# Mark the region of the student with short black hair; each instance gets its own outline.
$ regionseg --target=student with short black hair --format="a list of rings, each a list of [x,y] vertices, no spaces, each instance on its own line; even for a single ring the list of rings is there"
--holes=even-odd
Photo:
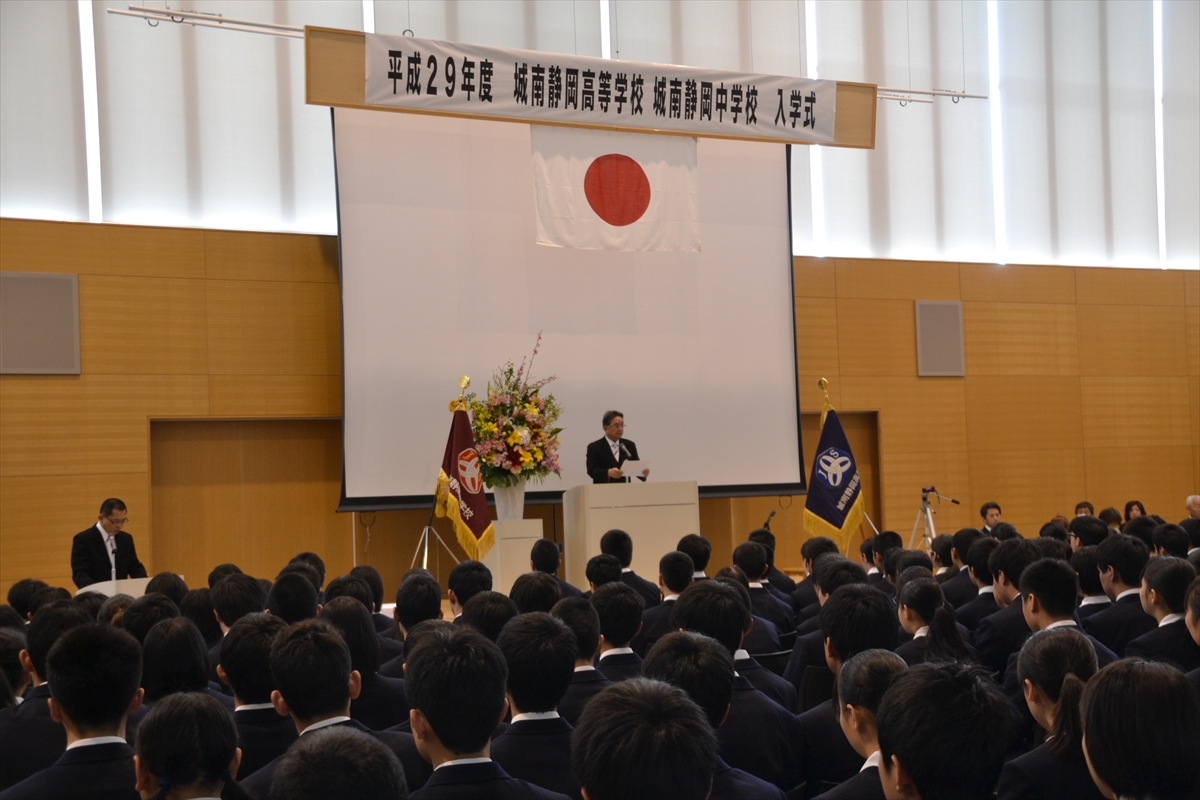
[[[751,611],[751,617],[753,624],[743,643],[743,647],[749,651],[757,653],[772,653],[781,651],[781,642],[778,630],[772,622],[756,615]],[[750,604],[749,583],[744,572],[733,564],[722,568],[715,575],[714,580],[738,586],[747,603]]]
[[[1010,761],[1004,766],[999,781],[998,800],[1059,800],[1063,798],[1098,800],[1103,797],[1092,782],[1082,751],[1082,726],[1080,718],[1080,704],[1085,685],[1098,671],[1096,656],[1091,645],[1078,629],[1061,628],[1035,632],[1021,649],[1016,665],[1023,699],[1036,723],[1047,732],[1046,740],[1030,752]]]
[[[1111,650],[1119,655],[1124,655],[1125,648],[1130,641],[1154,629],[1157,621],[1143,610],[1140,599],[1141,576],[1149,559],[1149,550],[1139,539],[1124,534],[1110,536],[1096,548],[1097,569],[1105,592],[1112,602],[1112,606],[1083,620],[1083,629],[1102,642]]]
[[[543,611],[520,614],[506,624],[496,642],[508,666],[507,691],[511,722],[502,734],[492,739],[490,756],[511,777],[581,800],[579,783],[570,771],[570,750],[573,727],[558,713],[557,706],[571,684],[576,654],[576,636],[562,621]]]
[[[45,582],[34,578],[24,578],[15,582],[9,589],[6,596],[9,605],[14,608],[23,619],[29,620],[33,610],[30,605],[33,597],[40,590],[49,587]]]
[[[572,766],[590,800],[623,800],[634,797],[652,797],[664,800],[703,800],[709,796],[718,762],[717,743],[703,711],[681,690],[663,683],[639,678],[609,687],[588,706],[574,739]]]
[[[673,632],[661,638],[648,654],[643,671],[646,678],[664,682],[681,689],[702,709],[713,728],[719,731],[730,713],[736,677],[733,661],[726,647],[712,638],[694,632]],[[784,797],[782,789],[747,772],[733,768],[719,757],[709,800],[753,800],[757,798],[776,800]]]
[[[128,632],[88,622],[65,631],[47,654],[44,668],[51,696],[47,702],[50,715],[66,732],[66,750],[49,767],[0,792],[2,800],[45,800],[49,798],[136,798],[133,750],[125,741],[127,716],[141,705],[141,647]]]
[[[15,699],[20,697],[30,682],[30,676],[21,663],[20,654],[28,646],[22,623],[22,630],[6,627],[0,629],[0,672],[5,679],[11,702],[0,704],[0,708],[6,708],[18,705]]]
[[[448,580],[448,598],[455,621],[462,615],[465,604],[477,594],[493,590],[493,577],[490,569],[479,561],[465,560],[456,565],[451,571]]]
[[[601,637],[599,654],[596,667],[610,681],[617,682],[640,675],[642,659],[629,645],[641,627],[642,615],[645,607],[642,595],[626,583],[618,581],[597,588],[590,599],[599,616]]]
[[[98,617],[99,610],[107,600],[106,596],[94,591],[80,591],[72,600],[81,607],[82,607],[94,622]]]
[[[349,648],[336,628],[324,619],[310,619],[289,626],[277,634],[271,644],[270,671],[276,688],[271,695],[271,701],[279,715],[290,716],[300,737],[332,726],[349,727],[369,734],[381,741],[401,760],[410,788],[422,785],[429,775],[429,766],[421,757],[412,736],[406,733],[391,731],[372,731],[350,717],[350,704],[360,693],[361,681],[359,673],[353,670]],[[273,760],[241,781],[244,787],[261,798],[271,796],[273,777],[282,757]]]
[[[172,572],[166,571],[155,574],[149,581],[144,590],[146,594],[155,593],[161,593],[167,596],[178,606],[182,603],[183,598],[188,592],[188,586],[180,576]]]
[[[151,628],[160,621],[179,617],[179,608],[166,595],[159,593],[151,593],[135,599],[125,610],[120,626],[142,643]]]
[[[319,612],[318,591],[309,578],[296,572],[284,572],[278,576],[268,594],[265,612],[281,618],[290,625],[299,622],[315,618]],[[316,574],[315,570],[302,562],[289,565],[286,569],[302,566]]]
[[[216,584],[226,577],[233,574],[241,574],[242,570],[236,564],[228,563],[223,563],[213,568],[207,576],[208,587],[211,589],[215,588]]]
[[[322,600],[323,574],[312,565],[304,561],[293,560],[287,564],[280,570],[275,579],[276,583],[284,575],[298,575],[305,578],[313,588],[317,596],[318,605]]]
[[[535,571],[518,576],[511,589],[509,595],[516,605],[519,613],[543,612],[547,613],[562,596],[558,583],[547,573]]]
[[[287,625],[282,619],[262,613],[245,615],[231,628],[222,643],[217,671],[222,681],[232,689],[235,705],[233,717],[238,731],[242,757],[239,775],[248,776],[284,753],[297,738],[296,724],[288,717],[278,715],[271,701],[271,696],[276,687],[270,671],[270,652],[272,641]]]
[[[788,599],[786,601],[790,608],[793,604],[791,596],[796,587],[795,581],[777,568],[775,561],[777,543],[775,535],[768,528],[761,528],[753,531],[748,535],[747,540],[761,545],[767,550],[768,571],[766,576],[766,585]]]
[[[314,732],[295,744],[279,762],[271,788],[270,800],[384,800],[406,800],[409,796],[404,769],[394,753],[381,742],[367,734],[353,729],[334,726]]]
[[[143,735],[138,738],[135,766],[137,790],[153,800],[170,800],[176,797],[209,797],[224,800],[252,800],[252,796],[235,780],[243,762],[237,728],[224,707],[212,697],[197,693],[176,693],[156,703],[140,727]]]
[[[882,699],[895,677],[907,669],[906,662],[895,653],[880,649],[870,649],[857,654],[846,661],[839,672],[835,686],[837,707],[841,729],[853,748],[866,761],[857,774],[820,796],[828,800],[881,800],[885,797],[879,775],[880,757],[876,716]]]
[[[1020,723],[1015,710],[982,669],[957,662],[919,664],[896,676],[881,702],[876,717],[880,750],[880,779],[888,798],[954,798],[958,800],[991,800],[1007,753],[1015,741]]]
[[[408,630],[427,620],[441,620],[443,616],[441,586],[433,576],[421,570],[415,573],[405,575],[397,589],[395,606],[393,611],[394,641],[399,645],[397,654],[384,661],[379,670],[379,674],[391,678],[403,678],[404,649],[407,645]]]
[[[530,569],[550,575],[558,585],[561,597],[582,597],[582,591],[568,582],[558,577],[557,571],[561,563],[561,551],[557,543],[550,539],[543,538],[536,541],[531,549],[530,562]]]
[[[368,604],[377,633],[384,638],[390,639],[394,637],[395,629],[394,620],[381,613],[382,606],[386,596],[382,576],[375,567],[368,565],[359,565],[352,568],[348,575],[352,577],[356,577],[367,583],[371,590],[372,602]]]
[[[1143,573],[1140,600],[1144,611],[1157,621],[1157,627],[1128,643],[1125,650],[1125,656],[1172,663],[1186,672],[1200,668],[1200,646],[1194,642],[1185,623],[1186,599],[1189,585],[1196,579],[1196,571],[1186,560],[1169,556],[1156,556],[1150,558]]]
[[[801,555],[806,577],[797,583],[796,589],[792,593],[794,600],[793,607],[799,611],[817,603],[814,585],[812,579],[814,564],[817,558],[826,553],[840,553],[840,548],[830,537],[818,536],[809,538],[801,545]]]
[[[1100,520],[1105,523],[1112,532],[1120,532],[1120,528],[1122,520],[1121,512],[1114,507],[1110,506],[1101,510],[1097,515]]]
[[[1112,602],[1105,593],[1100,578],[1097,563],[1097,552],[1095,547],[1084,547],[1074,552],[1069,562],[1077,575],[1080,599],[1076,611],[1077,618],[1081,621],[1111,606]]]
[[[322,607],[321,618],[331,623],[341,634],[350,652],[352,669],[358,672],[360,677],[359,695],[351,700],[350,717],[373,730],[384,730],[407,720],[409,707],[406,698],[404,680],[378,675],[381,662],[379,638],[367,607],[351,596],[339,596],[330,600]]]
[[[746,573],[754,613],[772,622],[780,630],[789,631],[795,628],[795,619],[793,610],[769,591],[762,582],[768,570],[766,549],[760,544],[753,542],[746,542],[737,546],[733,552],[733,563]]]
[[[870,582],[874,582],[881,577],[874,565],[874,536],[868,536],[861,542],[859,547],[860,553],[860,563],[868,573]]]
[[[998,612],[1001,608],[995,597],[994,577],[989,566],[989,558],[1001,542],[993,538],[980,536],[971,544],[966,556],[967,573],[976,589],[976,596],[971,600],[957,607],[956,614],[957,621],[973,633],[984,618]]]
[[[1074,511],[1076,518],[1084,516],[1094,516],[1095,512],[1093,504],[1087,501],[1081,501],[1075,505]]]
[[[655,584],[639,576],[632,569],[633,541],[629,534],[622,530],[614,529],[608,531],[601,537],[600,544],[601,554],[608,554],[617,558],[621,567],[620,580],[633,588],[642,596],[646,608],[653,607],[661,601],[661,596]]]
[[[1072,555],[1072,550],[1068,544],[1057,539],[1046,537],[1043,537],[1031,540],[1038,548],[1043,558],[1054,559],[1069,562]]]
[[[1068,530],[1069,542],[1073,551],[1085,546],[1097,546],[1113,532],[1101,519],[1090,515],[1077,516],[1071,520]]]
[[[1189,586],[1185,601],[1186,608],[1185,617],[1185,623],[1194,643],[1200,647],[1200,576]],[[1200,667],[1187,673],[1187,677],[1200,694]]]
[[[974,661],[974,652],[961,636],[955,621],[954,614],[947,606],[939,584],[931,577],[907,581],[900,590],[897,614],[901,627],[914,638],[897,647],[895,652],[910,666],[929,661],[945,661],[949,660]]]
[[[1190,549],[1190,540],[1186,531],[1179,525],[1165,523],[1154,528],[1152,532],[1152,538],[1155,548],[1156,554],[1162,556],[1172,556],[1182,559],[1186,559]]]
[[[0,629],[8,628],[24,633],[26,629],[27,621],[11,606],[7,604],[0,604]]]
[[[538,800],[562,800],[565,796],[511,777],[490,756],[490,736],[506,714],[508,669],[500,648],[470,628],[459,627],[439,630],[417,643],[407,655],[406,685],[411,706],[410,721],[418,749],[435,770],[423,789],[412,793],[413,800],[492,798],[534,798]]]
[[[197,627],[188,619],[180,617],[158,621],[148,632],[143,643],[142,662],[142,685],[145,691],[144,700],[148,706],[171,694],[179,692],[197,692],[209,694],[219,701],[231,713],[235,706],[234,699],[209,685],[207,654],[203,639]]]
[[[600,620],[595,608],[589,600],[579,597],[560,600],[551,611],[551,615],[563,622],[575,634],[576,650],[571,682],[557,705],[557,711],[571,726],[576,726],[587,702],[611,683],[594,665],[600,647]]]
[[[216,619],[211,601],[211,590],[205,587],[188,591],[184,596],[179,606],[181,616],[188,618],[195,624],[200,631],[204,639],[207,651],[221,642],[223,631]]]
[[[1161,663],[1126,659],[1104,669],[1088,682],[1082,701],[1083,749],[1093,780],[1106,798],[1153,798],[1157,800],[1190,800],[1200,795],[1200,761],[1196,757],[1196,743],[1200,741],[1200,698],[1189,686],[1186,678],[1173,667]]]
[[[972,580],[967,567],[967,556],[972,545],[984,536],[982,532],[974,528],[961,528],[953,534],[950,554],[951,560],[958,570],[956,575],[943,583],[943,592],[947,599],[957,610],[978,596],[979,588]]]
[[[1146,545],[1148,551],[1153,552],[1155,546],[1153,540],[1153,530],[1161,523],[1152,516],[1136,517],[1124,525],[1121,532],[1126,535],[1136,538]]]
[[[1010,655],[1018,651],[1031,632],[1025,620],[1021,605],[1018,600],[1020,576],[1028,566],[1041,558],[1040,550],[1029,540],[1018,538],[1002,541],[989,556],[988,567],[994,577],[993,593],[1000,610],[983,618],[976,627],[973,644],[980,664],[990,671],[1002,676]]]
[[[951,552],[953,545],[953,538],[948,534],[940,534],[931,541],[930,555],[933,561],[935,578],[939,583],[943,583],[958,573],[951,557]]]
[[[346,596],[355,599],[370,611],[373,606],[373,594],[369,585],[364,579],[346,574],[339,576],[330,581],[325,588],[323,601],[322,605],[338,597]]]
[[[239,570],[218,581],[210,590],[210,597],[216,617],[223,631],[227,633],[231,626],[247,614],[264,612],[266,598],[257,580],[251,576],[246,575]]]
[[[470,626],[490,640],[495,641],[504,625],[511,619],[518,615],[519,611],[513,600],[498,592],[486,591],[475,594],[463,607],[461,615],[455,619],[455,624],[464,624]]]
[[[1043,524],[1039,531],[1039,538],[1051,538],[1061,541],[1069,546],[1069,536],[1067,528],[1055,520]]]
[[[124,612],[135,598],[127,594],[117,594],[107,598],[98,611],[95,619],[99,624],[110,625],[120,628]]]
[[[782,676],[799,691],[806,672],[812,668],[823,674],[826,669],[824,646],[826,636],[820,626],[819,612],[833,592],[843,585],[864,584],[878,590],[879,584],[873,585],[864,577],[863,569],[837,553],[823,553],[815,559],[812,575],[818,605],[811,609],[812,617],[797,627],[797,636],[794,642],[791,655]],[[884,580],[889,592],[880,591],[891,604],[889,594],[893,584]]]
[[[674,604],[681,592],[694,582],[694,564],[688,555],[679,551],[670,551],[662,556],[659,563],[658,585],[664,600],[658,605],[648,608],[643,612],[641,629],[631,642],[631,646],[639,656],[643,656],[656,640],[675,629],[670,627],[670,615]]]
[[[609,583],[621,581],[621,567],[620,562],[614,555],[600,554],[589,559],[585,568],[585,575],[589,583],[589,591],[583,592],[581,596],[588,598],[601,586]]]
[[[692,560],[694,568],[693,577],[697,581],[709,579],[705,571],[708,566],[712,550],[711,543],[704,537],[698,534],[688,534],[681,538],[675,549],[688,555]]]
[[[317,581],[315,585],[316,590],[320,593],[325,582],[326,572],[326,564],[318,554],[308,551],[296,554],[290,561],[288,566],[296,564],[303,564],[312,568],[317,577]]]
[[[63,726],[52,719],[48,703],[51,693],[47,680],[47,656],[54,644],[67,632],[90,622],[85,611],[72,601],[60,601],[41,608],[34,614],[26,630],[26,647],[17,654],[22,667],[29,675],[30,685],[21,704],[0,714],[0,790],[5,789],[39,771],[48,768],[63,754],[67,741]],[[140,654],[137,674],[140,679]]]

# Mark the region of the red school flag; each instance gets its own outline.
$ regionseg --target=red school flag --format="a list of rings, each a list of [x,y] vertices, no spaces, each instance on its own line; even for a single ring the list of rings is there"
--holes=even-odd
[[[451,428],[437,484],[435,512],[438,517],[447,517],[453,523],[458,542],[471,560],[481,560],[494,545],[494,530],[484,488],[479,456],[476,449],[470,422],[466,410],[459,408],[454,411]]]

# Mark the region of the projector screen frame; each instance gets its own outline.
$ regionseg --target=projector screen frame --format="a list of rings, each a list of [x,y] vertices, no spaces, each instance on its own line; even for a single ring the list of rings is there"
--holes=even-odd
[[[792,353],[791,366],[795,404],[798,469],[799,481],[782,483],[703,485],[698,487],[699,498],[711,498],[807,495],[807,477],[804,467],[804,458],[798,362],[798,343],[796,321],[795,273],[793,251],[791,166],[793,145],[785,144],[785,151],[788,233],[787,264],[792,330]],[[340,191],[337,173],[335,108],[330,107],[331,141],[334,151],[335,207],[338,223],[337,247],[340,309],[342,313],[340,322],[343,368],[342,400],[343,408],[342,474],[338,512],[366,512],[392,510],[424,510],[433,508],[435,494],[348,497],[346,489],[345,419],[346,397],[345,366],[345,329],[342,230]],[[526,490],[525,505],[561,505],[566,490]],[[494,507],[494,497],[489,492],[488,505]],[[436,474],[429,483],[436,485]]]

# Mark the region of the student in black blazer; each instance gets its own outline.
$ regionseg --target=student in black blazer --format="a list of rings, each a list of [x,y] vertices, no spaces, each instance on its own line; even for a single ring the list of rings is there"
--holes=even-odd
[[[233,720],[216,698],[202,693],[184,692],[167,696],[157,703],[142,725],[143,736],[138,739],[136,773],[138,791],[165,796],[220,796],[238,798],[247,797],[232,777],[240,768],[239,736]],[[179,731],[187,731],[191,736],[178,736]]]
[[[595,666],[609,681],[616,682],[640,675],[642,660],[629,645],[641,626],[641,618],[644,607],[641,596],[627,584],[614,582],[605,584],[597,588],[590,601],[596,609],[599,618],[601,638],[599,655]]]
[[[898,617],[904,631],[913,636],[912,640],[897,647],[895,652],[910,666],[928,661],[941,660],[974,661],[974,652],[966,642],[954,620],[953,612],[947,606],[940,586],[933,577],[906,580],[900,589]]]
[[[530,570],[547,573],[553,577],[559,586],[561,597],[578,597],[582,595],[581,590],[557,576],[557,571],[561,562],[561,552],[559,547],[552,539],[539,539],[532,545],[530,556]]]
[[[994,576],[987,564],[991,554],[999,544],[998,540],[987,538],[979,538],[972,545],[966,556],[966,567],[964,571],[974,590],[972,598],[966,602],[956,605],[956,620],[974,633],[982,619],[999,611],[1000,607],[995,598]]]
[[[978,588],[968,572],[968,554],[971,546],[983,536],[982,532],[973,528],[964,528],[956,532],[951,538],[950,558],[952,563],[958,570],[957,574],[942,583],[943,592],[947,600],[957,609],[969,602],[977,596]]]
[[[368,609],[357,599],[347,596],[336,596],[322,607],[321,617],[339,630],[350,652],[352,668],[360,675],[360,692],[351,702],[350,717],[375,731],[384,730],[407,720],[409,708],[405,694],[405,685],[402,679],[385,677],[379,674],[380,660],[379,639],[374,630]]]
[[[75,535],[72,546],[71,565],[74,583],[81,589],[91,584],[114,579],[119,579],[147,577],[146,569],[138,559],[132,536],[122,530],[129,519],[125,505],[120,499],[110,498],[102,504],[96,524]]]
[[[635,589],[642,597],[646,608],[653,607],[661,601],[661,594],[657,585],[639,576],[630,568],[633,552],[632,538],[625,531],[614,529],[605,533],[601,538],[600,544],[601,554],[616,557],[621,566],[620,581]]]
[[[576,654],[571,682],[557,707],[559,713],[571,726],[576,726],[584,708],[591,699],[612,683],[596,669],[593,661],[598,654],[600,642],[600,626],[598,614],[590,601],[580,598],[563,598],[552,608],[551,615],[562,621],[574,632],[576,640]]]
[[[662,557],[659,564],[659,588],[663,595],[663,600],[660,604],[648,608],[643,612],[641,629],[632,641],[631,646],[638,655],[643,657],[648,649],[659,638],[674,630],[670,624],[670,615],[674,602],[682,591],[692,584],[694,569],[692,559],[687,555],[679,551],[670,551]]]
[[[308,734],[298,741],[280,761],[274,773],[272,787],[277,796],[295,800],[324,800],[344,796],[348,787],[354,787],[357,796],[387,798],[407,796],[406,777],[402,766],[387,746],[371,735],[346,726],[334,725]]]
[[[563,622],[547,613],[534,612],[521,615],[507,623],[496,641],[508,667],[507,692],[512,720],[505,732],[492,740],[490,756],[510,776],[571,797],[575,800],[582,800],[579,783],[571,771],[571,739],[573,727],[558,714],[557,707],[572,680],[576,651],[575,636]]]
[[[588,444],[586,454],[587,471],[594,483],[610,483],[625,482],[632,477],[621,474],[621,466],[627,461],[639,461],[636,444],[630,440],[622,438],[625,428],[623,415],[620,411],[609,410],[603,416],[603,425],[606,436]],[[644,481],[648,476],[648,468],[637,479]]]
[[[1096,613],[1083,621],[1084,630],[1098,639],[1119,655],[1124,655],[1126,645],[1134,639],[1154,629],[1158,623],[1143,611],[1139,595],[1142,573],[1149,559],[1148,547],[1139,539],[1123,534],[1107,536],[1095,549],[1096,561],[1101,583],[1106,595],[1113,601],[1111,607]]]
[[[993,585],[996,602],[1003,609],[984,618],[979,624],[974,637],[974,647],[980,663],[988,670],[1002,677],[1010,654],[1018,651],[1031,632],[1027,624],[1018,598],[1020,576],[1028,566],[1041,559],[1041,551],[1033,542],[1022,538],[1007,539],[995,547],[988,559],[988,567],[994,577]]]
[[[1140,599],[1144,611],[1157,621],[1157,628],[1129,642],[1125,651],[1126,656],[1172,663],[1186,672],[1200,667],[1200,646],[1194,640],[1185,620],[1189,594],[1200,592],[1194,568],[1185,560],[1168,556],[1158,556],[1150,558],[1143,573]]]
[[[140,706],[142,693],[140,686],[141,649],[136,640],[123,630],[85,623],[64,632],[47,658],[45,667],[52,696],[48,702],[51,717],[65,729],[67,749],[51,766],[0,792],[2,800],[46,800],[50,798],[136,798],[133,752],[124,739],[128,713]]]
[[[777,547],[776,536],[766,527],[751,531],[746,540],[761,544],[767,551],[768,570],[764,582],[773,589],[787,596],[787,603],[791,608],[793,604],[791,597],[796,588],[796,582],[775,567],[775,554]]]
[[[1080,622],[1110,607],[1112,602],[1105,593],[1099,574],[1095,545],[1078,548],[1072,555],[1070,561],[1072,567],[1077,575],[1080,598],[1075,616]]]
[[[754,613],[771,621],[779,630],[790,631],[795,628],[794,612],[761,583],[767,571],[766,549],[760,544],[753,542],[746,542],[737,546],[733,553],[733,563],[747,575]]]

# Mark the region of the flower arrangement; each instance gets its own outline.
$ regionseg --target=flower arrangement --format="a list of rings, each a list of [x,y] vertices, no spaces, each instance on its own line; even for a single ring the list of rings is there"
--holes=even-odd
[[[530,480],[541,482],[552,473],[561,474],[558,453],[560,428],[554,426],[562,411],[552,394],[542,395],[542,391],[555,377],[532,380],[532,365],[540,347],[542,336],[539,332],[532,355],[518,366],[509,361],[494,372],[488,384],[486,400],[480,400],[474,392],[467,396],[472,418],[472,427],[484,482],[490,487],[511,487]]]

